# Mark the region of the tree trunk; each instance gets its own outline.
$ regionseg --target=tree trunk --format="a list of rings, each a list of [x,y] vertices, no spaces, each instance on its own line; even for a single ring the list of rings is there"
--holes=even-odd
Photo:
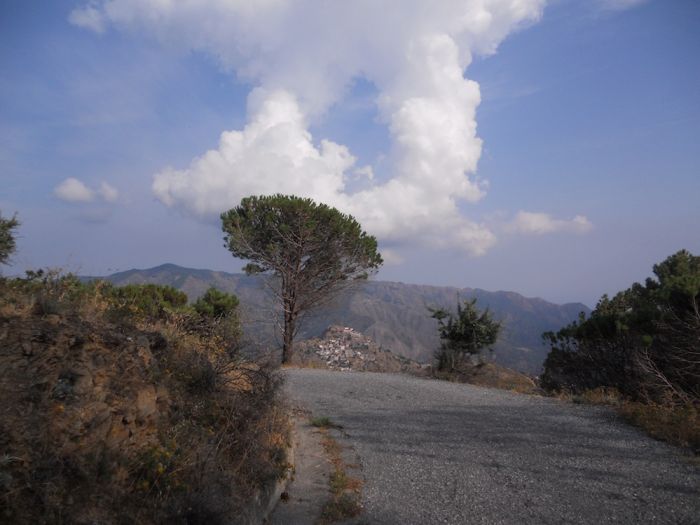
[[[295,315],[285,311],[284,320],[283,347],[282,356],[282,364],[288,364],[291,362],[293,354],[293,343],[295,327]]]

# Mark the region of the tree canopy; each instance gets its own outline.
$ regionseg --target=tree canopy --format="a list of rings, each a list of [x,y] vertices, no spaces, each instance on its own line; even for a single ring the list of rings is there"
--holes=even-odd
[[[545,362],[542,384],[547,389],[580,391],[601,387],[614,387],[630,397],[656,401],[668,396],[684,402],[700,399],[700,258],[685,250],[680,250],[652,268],[656,278],[647,278],[645,284],[635,283],[629,288],[618,293],[612,298],[604,295],[588,318],[581,315],[579,320],[555,333],[542,334],[551,349]]]
[[[383,261],[378,251],[375,237],[368,235],[354,218],[324,204],[316,203],[310,199],[278,194],[270,196],[253,196],[242,199],[240,205],[220,215],[226,246],[235,257],[250,261],[243,269],[248,274],[267,274],[273,277],[269,282],[282,308],[283,362],[289,362],[293,353],[293,340],[298,328],[298,319],[305,313],[320,305],[354,282],[366,278],[380,267]]]
[[[193,306],[196,311],[201,315],[208,318],[220,318],[236,314],[239,303],[238,298],[234,295],[223,292],[211,286],[202,296],[197,299]]]
[[[11,255],[16,250],[15,231],[20,224],[15,215],[11,218],[3,218],[0,212],[0,264],[7,264]]]

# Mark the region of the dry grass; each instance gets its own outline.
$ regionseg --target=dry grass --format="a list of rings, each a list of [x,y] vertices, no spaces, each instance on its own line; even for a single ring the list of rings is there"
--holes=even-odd
[[[331,491],[331,499],[324,505],[319,523],[321,525],[333,523],[359,515],[362,509],[360,502],[362,483],[360,479],[348,475],[347,471],[350,466],[343,461],[342,447],[329,433],[329,425],[319,426],[319,430],[322,434],[322,445],[333,467],[329,482]]]
[[[626,401],[619,406],[619,411],[628,422],[645,430],[648,434],[657,439],[690,449],[695,455],[700,455],[700,410],[696,406],[688,405],[673,406]]]
[[[525,375],[493,363],[485,363],[477,366],[464,364],[452,372],[433,370],[433,378],[455,382],[472,384],[489,388],[494,388],[524,394],[532,394],[541,393],[534,381]]]
[[[608,387],[600,387],[595,389],[587,390],[579,394],[574,394],[567,392],[557,392],[551,395],[560,400],[581,404],[603,405],[613,407],[629,423],[642,429],[655,438],[687,449],[700,456],[700,411],[697,406],[691,403],[678,403],[670,399],[663,403],[647,403],[625,399],[617,389]]]
[[[278,378],[272,370],[232,355],[231,345],[215,327],[203,327],[184,315],[167,314],[158,319],[132,318],[127,308],[116,310],[99,288],[90,288],[53,278],[32,283],[0,280],[0,379],[0,520],[15,523],[219,523],[244,514],[246,507],[261,489],[284,473],[290,431],[288,417],[277,396]]]
[[[571,402],[577,404],[587,404],[612,406],[617,407],[621,405],[624,399],[620,392],[617,389],[608,387],[597,387],[599,388],[584,391],[581,393],[573,393],[566,391],[559,391],[551,393],[550,396],[563,401]]]
[[[326,363],[319,358],[311,356],[301,355],[297,352],[294,356],[292,363],[282,365],[282,368],[302,368],[324,370],[328,370],[329,368]]]

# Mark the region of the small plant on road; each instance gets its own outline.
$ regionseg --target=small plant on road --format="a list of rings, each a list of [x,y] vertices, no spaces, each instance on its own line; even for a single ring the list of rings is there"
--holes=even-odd
[[[342,429],[342,426],[333,422],[329,417],[325,416],[318,416],[320,417],[315,417],[310,420],[310,424],[315,427],[323,429],[333,428],[338,429]]]

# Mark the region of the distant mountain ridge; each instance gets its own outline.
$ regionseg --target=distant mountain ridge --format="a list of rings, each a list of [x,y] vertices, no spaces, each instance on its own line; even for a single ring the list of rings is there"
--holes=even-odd
[[[417,361],[428,362],[439,345],[435,321],[430,316],[427,307],[454,308],[458,300],[476,298],[479,308],[490,308],[495,317],[503,321],[502,334],[494,348],[493,359],[501,365],[531,374],[538,374],[548,350],[541,342],[541,332],[559,329],[577,318],[580,312],[590,313],[590,309],[582,303],[555,304],[538,298],[527,298],[515,292],[491,292],[479,289],[407,284],[397,282],[367,281],[306,319],[300,334],[301,339],[320,337],[330,325],[348,326],[370,337],[380,345],[398,354]],[[273,340],[273,314],[274,304],[266,292],[264,278],[210,270],[185,268],[170,263],[147,269],[134,269],[113,274],[103,278],[117,285],[141,283],[152,283],[172,286],[186,293],[192,301],[202,294],[211,286],[238,296],[244,309],[244,319],[256,335],[267,341]]]

